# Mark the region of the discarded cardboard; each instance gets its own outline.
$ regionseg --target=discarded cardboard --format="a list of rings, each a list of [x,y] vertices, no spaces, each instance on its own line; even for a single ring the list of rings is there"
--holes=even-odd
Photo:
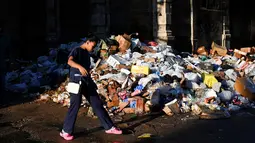
[[[240,78],[239,77],[236,81],[234,86],[235,90],[243,96],[249,98],[247,99],[251,100],[255,101],[255,85],[253,81],[250,78],[244,77]]]
[[[202,46],[197,49],[197,53],[200,55],[208,55],[208,53],[205,48],[206,47]]]
[[[227,54],[227,50],[226,47],[221,47],[223,46],[218,45],[214,42],[213,41],[211,46],[212,50],[212,54],[214,55],[217,54],[221,56],[225,56]]]
[[[107,102],[107,107],[111,108],[112,107],[119,106],[119,99],[117,94],[115,94],[113,95],[111,100]]]
[[[121,53],[125,53],[128,48],[129,50],[129,48],[131,45],[131,41],[123,36],[122,35],[118,35],[116,38],[116,39],[119,43],[119,50]]]
[[[174,114],[171,109],[167,106],[165,106],[162,110],[169,116],[173,116]]]
[[[145,108],[145,102],[144,98],[138,97],[132,97],[134,98],[129,98],[130,103],[131,102],[134,102],[135,104],[135,111],[133,111],[137,114],[142,114],[144,112]]]
[[[169,108],[169,112],[170,110],[175,114],[179,114],[181,112],[178,104],[177,99],[174,99],[174,100],[166,104],[165,105],[166,108]],[[169,114],[171,114],[170,112]]]
[[[255,53],[255,47],[247,47],[239,49],[243,52],[248,53]]]
[[[124,108],[123,110],[126,114],[130,114],[135,113],[135,108]]]
[[[245,56],[248,54],[245,52],[241,51],[237,49],[235,49],[234,52],[234,56],[238,58],[242,58],[240,57]]]
[[[171,46],[160,44],[156,47],[139,43],[138,49],[134,47],[130,42],[137,44],[138,39],[134,38],[130,39],[131,35],[124,34],[117,37],[118,41],[122,41],[120,45],[121,53],[116,54],[118,46],[107,47],[112,44],[104,43],[101,47],[101,57],[103,62],[91,60],[91,77],[97,86],[97,91],[106,104],[106,108],[110,115],[119,114],[115,117],[115,121],[120,120],[117,116],[122,116],[126,113],[134,113],[134,117],[138,114],[160,108],[153,107],[162,107],[162,103],[167,103],[163,110],[166,114],[171,116],[180,113],[186,113],[191,111],[196,115],[200,116],[200,119],[215,119],[228,117],[223,111],[221,115],[205,114],[206,109],[217,111],[219,109],[226,111],[238,111],[244,104],[250,107],[255,107],[254,103],[249,101],[241,96],[247,97],[251,100],[255,100],[254,95],[254,83],[249,79],[240,79],[236,80],[238,73],[254,79],[254,60],[254,54],[247,55],[247,53],[253,53],[254,49],[249,47],[236,50],[240,57],[246,55],[246,58],[239,59],[232,57],[232,53],[226,54],[228,50],[224,47],[219,46],[213,42],[211,52],[218,57],[207,56],[208,54],[205,47],[200,47],[197,51],[198,54],[204,56],[193,55],[186,53],[182,53],[177,56]],[[12,86],[6,86],[8,91],[17,90],[16,92],[27,92],[35,86],[46,85],[51,82],[44,83],[43,79],[52,78],[51,73],[55,73],[55,68],[58,68],[56,74],[65,79],[69,71],[66,66],[56,66],[59,63],[51,62],[52,54],[49,57],[45,56],[39,57],[37,64],[27,67],[24,72],[17,71],[8,73],[5,78],[7,83]],[[69,82],[68,77],[65,82],[56,90],[44,87],[46,92],[40,95],[40,100],[52,100],[57,103],[63,104],[63,106],[70,106],[70,96],[65,87]],[[68,47],[62,45],[59,50],[70,51],[79,44]],[[91,106],[84,96],[81,105],[86,108]],[[187,85],[181,83],[186,80],[187,82],[191,82],[192,88]],[[95,116],[91,107],[89,108],[89,115]],[[124,54],[131,44],[132,50],[128,50],[126,54]],[[32,93],[28,95],[34,97],[38,93]],[[194,75],[197,75],[196,78],[189,78]],[[33,83],[38,79],[39,84]],[[206,106],[207,108],[200,108],[200,106]],[[188,75],[187,71],[193,73]],[[183,77],[182,82],[178,80]],[[148,76],[149,72],[154,73]],[[224,57],[217,55],[227,55]],[[176,79],[174,75],[179,76]],[[235,93],[238,91],[241,95]],[[189,68],[190,71],[184,70]],[[116,36],[112,36],[112,40]],[[134,65],[131,70],[132,63]],[[67,58],[68,54],[64,56]],[[61,71],[66,70],[66,72]],[[50,80],[55,81],[55,79]]]

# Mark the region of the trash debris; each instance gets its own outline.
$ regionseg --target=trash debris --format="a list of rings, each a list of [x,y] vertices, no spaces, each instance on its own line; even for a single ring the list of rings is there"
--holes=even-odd
[[[219,113],[203,113],[198,117],[201,119],[209,120],[224,119],[231,117],[227,114],[221,112]]]
[[[149,138],[153,136],[153,135],[149,133],[145,133],[137,137],[140,139],[143,138]]]
[[[122,117],[116,117],[131,113],[134,119],[138,115],[150,112],[155,108],[159,111],[163,110],[167,115],[172,116],[176,114],[191,112],[201,119],[210,119],[229,118],[231,112],[238,111],[243,107],[248,107],[255,108],[255,86],[254,82],[255,78],[254,47],[245,47],[230,53],[227,48],[221,46],[213,42],[210,48],[211,52],[207,51],[204,46],[198,48],[197,55],[188,53],[180,53],[179,56],[171,46],[152,41],[144,43],[131,35],[124,34],[110,37],[100,41],[92,54],[98,55],[97,59],[91,60],[91,76],[98,88],[97,92],[105,105],[105,107],[109,114],[115,116],[115,121],[121,121]],[[40,101],[46,101],[51,100],[56,103],[69,107],[70,105],[70,96],[67,90],[69,67],[66,63],[68,53],[74,48],[81,44],[77,42],[73,42],[66,44],[62,44],[56,49],[50,49],[48,56],[44,56],[38,57],[37,61],[31,62],[18,60],[20,69],[16,68],[5,74],[6,91],[28,94],[32,97],[37,96]],[[89,109],[88,110],[87,116],[95,117],[94,113],[87,100],[83,96],[81,106]],[[218,113],[213,114],[204,112],[204,108]],[[145,134],[140,138],[151,137],[151,134]]]
[[[202,114],[202,110],[200,108],[197,104],[195,104],[191,106],[191,109],[194,114],[198,115]]]

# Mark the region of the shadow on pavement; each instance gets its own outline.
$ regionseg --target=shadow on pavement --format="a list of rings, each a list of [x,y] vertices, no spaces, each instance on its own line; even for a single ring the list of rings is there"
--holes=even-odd
[[[130,118],[130,119],[123,121],[114,123],[117,125],[125,123],[136,122],[134,123],[129,126],[125,128],[122,128],[123,132],[124,135],[133,134],[134,134],[134,130],[136,127],[141,125],[141,124],[149,122],[163,115],[162,113],[150,113],[152,114],[148,114],[143,116],[138,116],[134,118]],[[82,131],[75,133],[75,136],[78,138],[92,133],[100,131],[104,129],[103,127],[95,127],[97,128],[90,129],[86,131]]]
[[[6,108],[12,106],[25,103],[34,101],[35,99],[36,98],[28,97],[27,98],[23,96],[20,94],[9,93],[5,93],[5,95],[6,96],[2,97],[0,104],[0,109],[2,108]]]
[[[189,143],[225,143],[231,143],[250,142],[254,142],[254,137],[253,139],[255,127],[254,121],[255,117],[233,117],[233,118],[226,120],[199,120],[194,122],[196,123],[189,123],[180,127],[177,126],[177,129],[174,129],[174,131],[170,130],[166,130],[165,133],[167,134],[160,134],[160,137],[150,138],[145,138],[138,141],[135,143]]]

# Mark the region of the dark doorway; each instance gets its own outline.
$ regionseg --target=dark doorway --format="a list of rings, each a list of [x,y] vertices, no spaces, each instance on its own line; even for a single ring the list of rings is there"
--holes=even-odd
[[[223,28],[223,16],[226,9],[223,9],[222,4],[223,2],[220,0],[199,0],[199,6],[196,14],[197,16],[197,22],[196,20],[197,26],[197,31],[196,36],[198,40],[198,44],[197,42],[198,47],[200,46],[204,46],[208,49],[210,49],[213,41],[220,45],[222,44],[222,34]]]
[[[115,0],[111,0],[110,3],[110,34],[118,34],[126,32],[128,32],[129,28],[130,18],[130,1],[128,0],[121,0],[123,1]]]
[[[21,27],[21,39],[20,56],[25,59],[34,59],[41,55],[42,55],[46,54],[48,50],[46,44],[46,31],[45,33],[46,27],[46,15],[45,0],[36,0],[38,1],[31,0],[21,1],[20,6],[21,14],[20,19]]]
[[[110,24],[111,22],[110,28],[110,32],[113,34],[120,34],[125,32],[130,33],[138,32],[140,40],[152,40],[153,38],[153,29],[152,8],[152,1],[144,0],[120,0],[122,1],[115,0],[111,0],[110,3]]]
[[[173,43],[174,48],[180,52],[191,52],[192,50],[190,38],[191,29],[190,22],[190,5],[189,1],[185,0],[176,0],[172,2],[172,25],[171,23],[172,31],[173,36],[175,36],[174,45]]]
[[[60,1],[60,25],[61,29],[60,42],[65,43],[73,41],[79,41],[81,37],[82,38],[85,37],[89,31],[90,21],[90,1],[88,0],[75,0],[73,1]]]
[[[234,0],[236,1],[230,1],[230,23],[231,41],[231,47],[234,48],[239,48],[249,46],[255,46],[252,44],[255,44],[253,41],[254,41],[253,37],[251,37],[251,27],[252,15],[254,15],[252,11],[252,7],[254,2],[243,2],[239,0]]]

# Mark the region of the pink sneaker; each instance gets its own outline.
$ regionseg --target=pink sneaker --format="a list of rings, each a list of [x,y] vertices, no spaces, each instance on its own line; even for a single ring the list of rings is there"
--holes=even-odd
[[[115,128],[117,127],[112,127],[111,129],[104,131],[108,134],[117,134],[118,135],[122,134],[122,130]]]
[[[63,131],[61,131],[60,134],[61,137],[68,141],[75,139],[73,138],[75,137],[70,134],[66,133]]]

